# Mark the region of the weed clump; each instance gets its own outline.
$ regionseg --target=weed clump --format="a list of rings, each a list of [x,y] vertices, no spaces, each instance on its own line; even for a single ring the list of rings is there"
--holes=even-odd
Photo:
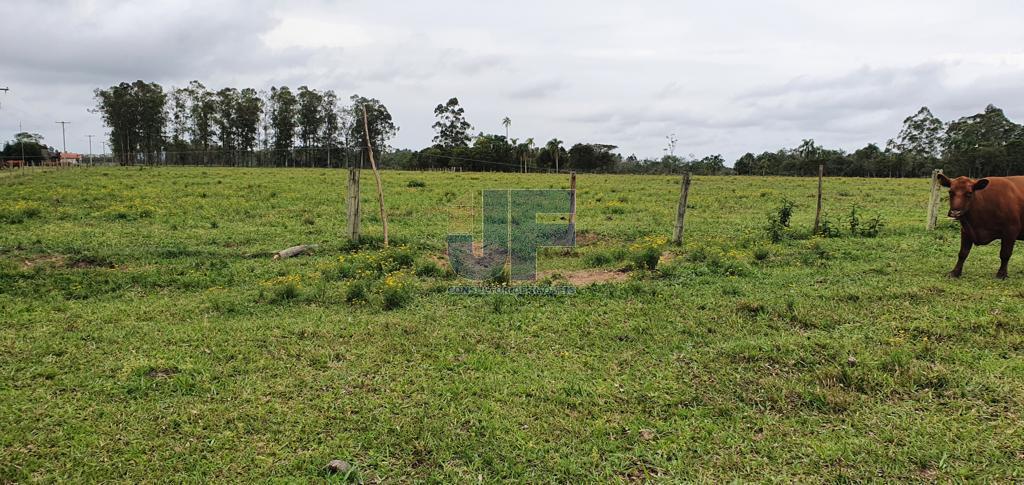
[[[626,250],[621,248],[615,248],[605,251],[600,251],[588,253],[584,257],[584,265],[589,268],[593,268],[605,266],[625,260],[628,255]]]
[[[381,307],[386,310],[402,308],[412,301],[414,294],[413,284],[406,273],[400,271],[391,274],[384,278],[379,291]]]
[[[840,236],[840,230],[827,216],[823,216],[819,227],[815,235],[827,238],[834,238]]]
[[[768,222],[765,228],[766,235],[772,243],[779,243],[785,238],[791,223],[791,219],[795,205],[792,201],[784,198],[779,206],[773,212],[768,215]]]
[[[0,222],[8,224],[20,224],[30,219],[38,217],[42,212],[41,207],[34,203],[24,201],[20,201],[13,206],[5,208],[0,208]]]
[[[302,279],[301,275],[290,275],[273,278],[262,283],[261,296],[271,303],[283,303],[298,299],[300,297],[302,288]]]
[[[631,245],[629,250],[631,259],[635,268],[640,269],[644,269],[652,271],[656,269],[661,256],[662,250],[667,242],[667,238],[662,236],[646,236]]]
[[[415,266],[414,273],[417,276],[422,277],[435,278],[444,276],[445,272],[443,268],[433,261],[427,260],[421,262]]]
[[[872,218],[864,220],[858,212],[858,206],[854,205],[851,209],[848,219],[848,223],[849,231],[852,236],[873,238],[878,236],[884,226],[884,222],[880,215],[877,214]]]

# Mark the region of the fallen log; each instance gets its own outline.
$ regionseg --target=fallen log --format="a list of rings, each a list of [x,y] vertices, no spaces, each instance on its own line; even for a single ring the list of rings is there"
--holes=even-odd
[[[318,245],[298,245],[276,252],[273,256],[273,260],[285,259],[303,254],[304,253],[317,249]]]

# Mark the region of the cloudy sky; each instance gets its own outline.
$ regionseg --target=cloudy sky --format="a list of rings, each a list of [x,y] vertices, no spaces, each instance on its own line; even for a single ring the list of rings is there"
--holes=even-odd
[[[383,100],[400,126],[395,147],[422,148],[430,143],[433,106],[457,95],[476,130],[502,133],[501,118],[512,118],[511,137],[615,144],[624,155],[661,156],[669,133],[679,137],[677,154],[722,153],[730,163],[744,152],[795,146],[804,138],[847,149],[887,140],[899,130],[902,119],[926,104],[944,121],[977,112],[990,102],[1002,107],[1012,120],[1024,120],[1024,3],[1016,1],[747,1],[448,1],[225,1],[1,0],[5,39],[0,50],[0,87],[10,86],[10,93],[0,93],[0,136],[8,140],[19,127],[45,135],[47,142],[61,148],[60,120],[68,120],[68,150],[87,152],[87,134],[102,135],[105,130],[98,115],[89,112],[94,88],[140,79],[177,87],[197,78],[211,88],[286,85],[335,90],[342,98],[354,93]]]

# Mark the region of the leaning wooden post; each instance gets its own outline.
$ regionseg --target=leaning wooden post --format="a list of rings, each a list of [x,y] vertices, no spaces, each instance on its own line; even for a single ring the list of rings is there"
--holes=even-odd
[[[364,126],[364,132],[366,139],[369,158],[375,178],[378,198],[383,228],[383,239],[384,247],[388,247],[389,243],[388,232],[388,224],[384,201],[381,179],[375,163],[375,160],[369,134],[368,123],[368,118],[365,106],[362,106]]]
[[[817,205],[813,233],[814,234],[818,234],[820,229],[820,223],[822,208],[823,171],[825,166],[820,163],[818,174]]]
[[[569,222],[571,227],[575,228],[576,210],[576,174],[574,170],[570,174],[570,220]]]
[[[347,233],[350,241],[358,244],[360,236],[360,195],[359,191],[360,183],[360,173],[358,165],[352,163],[348,171],[348,190],[347,194],[348,224]]]
[[[940,169],[934,169],[932,173],[931,182],[931,189],[928,208],[927,230],[934,230],[937,222],[937,215],[940,197],[938,175],[944,172]]]
[[[684,223],[689,190],[691,183],[691,176],[689,170],[683,174],[681,185],[681,190],[678,207],[674,233],[672,242],[676,245],[681,245],[684,232]]]

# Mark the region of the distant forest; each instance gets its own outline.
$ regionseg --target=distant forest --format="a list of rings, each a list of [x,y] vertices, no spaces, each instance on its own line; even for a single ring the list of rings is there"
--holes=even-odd
[[[367,136],[382,167],[400,169],[448,169],[474,171],[538,172],[575,170],[585,172],[663,174],[677,173],[759,175],[814,175],[822,163],[830,176],[921,177],[940,167],[950,174],[978,176],[1024,174],[1024,127],[1009,120],[999,108],[989,105],[983,112],[948,122],[936,118],[926,106],[907,118],[898,134],[882,146],[873,142],[852,152],[820,146],[810,138],[797,147],[742,155],[730,169],[721,155],[714,154],[701,157],[676,155],[676,137],[669,134],[663,156],[654,160],[620,155],[615,145],[591,142],[568,145],[556,138],[540,143],[531,138],[510,138],[511,118],[503,118],[504,134],[475,133],[456,97],[436,106],[433,145],[419,150],[393,149],[388,145],[399,129],[382,101],[355,95],[341,101],[333,91],[281,86],[266,90],[226,88],[213,91],[198,81],[167,91],[160,84],[138,81],[95,90],[96,108],[110,130],[107,142],[114,162],[127,165],[142,164],[322,167],[341,167],[365,162]],[[38,134],[20,133],[3,147],[4,159],[20,158],[24,154],[44,153],[47,148]]]

